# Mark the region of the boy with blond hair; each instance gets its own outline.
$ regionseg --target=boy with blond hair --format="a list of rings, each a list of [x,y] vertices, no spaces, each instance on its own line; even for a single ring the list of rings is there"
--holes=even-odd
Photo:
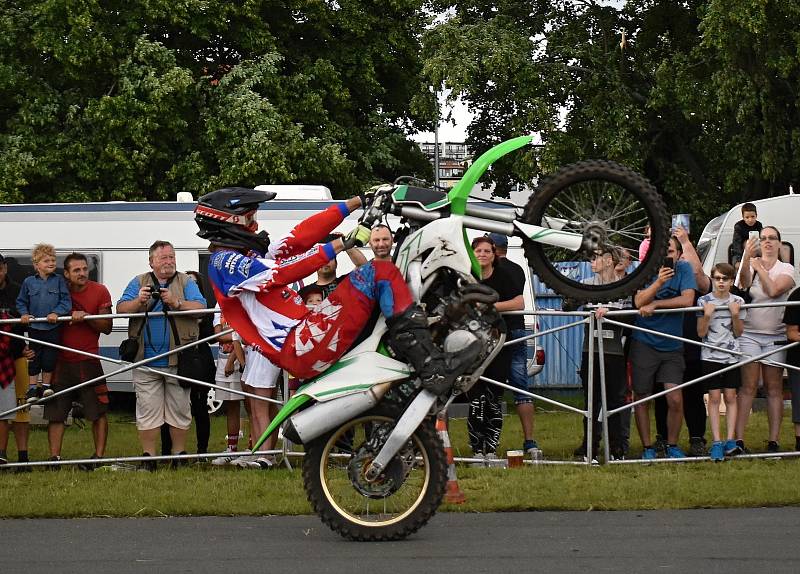
[[[708,395],[708,412],[713,440],[710,456],[713,461],[723,461],[725,454],[734,453],[736,448],[735,433],[735,423],[737,415],[737,391],[741,384],[740,368],[734,369],[719,373],[724,368],[737,363],[739,359],[735,353],[739,351],[738,338],[744,330],[743,320],[747,314],[741,307],[745,300],[729,292],[735,276],[735,267],[726,263],[717,263],[711,271],[712,292],[698,298],[698,305],[704,309],[698,313],[697,331],[703,342],[717,348],[701,347],[702,375],[715,375],[703,381]],[[723,393],[726,406],[727,428],[727,441],[722,442],[720,427],[720,404]]]
[[[58,349],[40,343],[36,341],[58,344],[60,340],[60,325],[57,321],[59,315],[68,315],[71,311],[72,303],[65,277],[56,274],[56,253],[53,245],[41,243],[35,246],[32,251],[32,261],[36,273],[26,278],[21,287],[17,302],[17,308],[21,316],[21,323],[28,326],[28,334],[31,339],[30,348],[34,351],[35,355],[29,366],[29,387],[26,397],[27,402],[32,403],[43,397],[50,397],[53,393],[51,383],[58,353]],[[47,322],[30,322],[37,317],[47,317]],[[42,386],[38,388],[38,381],[40,372],[42,376]]]

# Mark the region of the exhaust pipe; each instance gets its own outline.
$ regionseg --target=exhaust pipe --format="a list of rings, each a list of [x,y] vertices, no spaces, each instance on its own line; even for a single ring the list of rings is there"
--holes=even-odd
[[[367,390],[324,402],[319,402],[290,417],[284,429],[284,436],[296,443],[304,444],[336,428],[347,421],[375,406],[392,386],[391,382],[376,385]]]

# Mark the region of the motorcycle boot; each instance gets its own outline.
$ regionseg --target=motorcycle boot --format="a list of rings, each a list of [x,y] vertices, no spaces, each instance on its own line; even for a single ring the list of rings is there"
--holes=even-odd
[[[417,305],[411,305],[403,312],[387,320],[388,331],[387,346],[399,358],[411,364],[422,382],[422,387],[440,396],[450,390],[457,377],[465,372],[474,362],[481,352],[481,343],[476,340],[456,353],[445,353],[434,344],[428,326],[427,314]]]

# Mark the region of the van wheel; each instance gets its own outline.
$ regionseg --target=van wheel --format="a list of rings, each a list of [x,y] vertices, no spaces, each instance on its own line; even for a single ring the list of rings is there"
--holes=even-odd
[[[522,219],[525,223],[582,234],[584,243],[578,253],[525,238],[523,244],[528,263],[543,282],[560,295],[580,301],[602,302],[616,300],[631,294],[656,274],[663,262],[669,238],[670,221],[664,202],[653,185],[641,175],[624,166],[611,161],[587,160],[562,167],[552,175],[541,180],[525,209]],[[638,258],[639,245],[645,237],[645,228],[649,225],[651,229],[650,247],[645,257],[621,279],[601,285],[586,285],[576,273],[575,262],[588,261],[599,251],[625,249],[635,262]]]

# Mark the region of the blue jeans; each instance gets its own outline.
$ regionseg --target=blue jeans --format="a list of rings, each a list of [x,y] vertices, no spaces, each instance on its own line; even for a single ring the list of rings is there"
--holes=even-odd
[[[510,369],[509,384],[524,391],[528,391],[531,383],[531,378],[527,373],[527,341],[523,341],[511,346],[511,351],[512,355]],[[531,334],[527,329],[510,329],[506,338],[509,340],[517,339]],[[516,405],[530,403],[534,402],[531,397],[523,394],[514,392],[514,400]]]

